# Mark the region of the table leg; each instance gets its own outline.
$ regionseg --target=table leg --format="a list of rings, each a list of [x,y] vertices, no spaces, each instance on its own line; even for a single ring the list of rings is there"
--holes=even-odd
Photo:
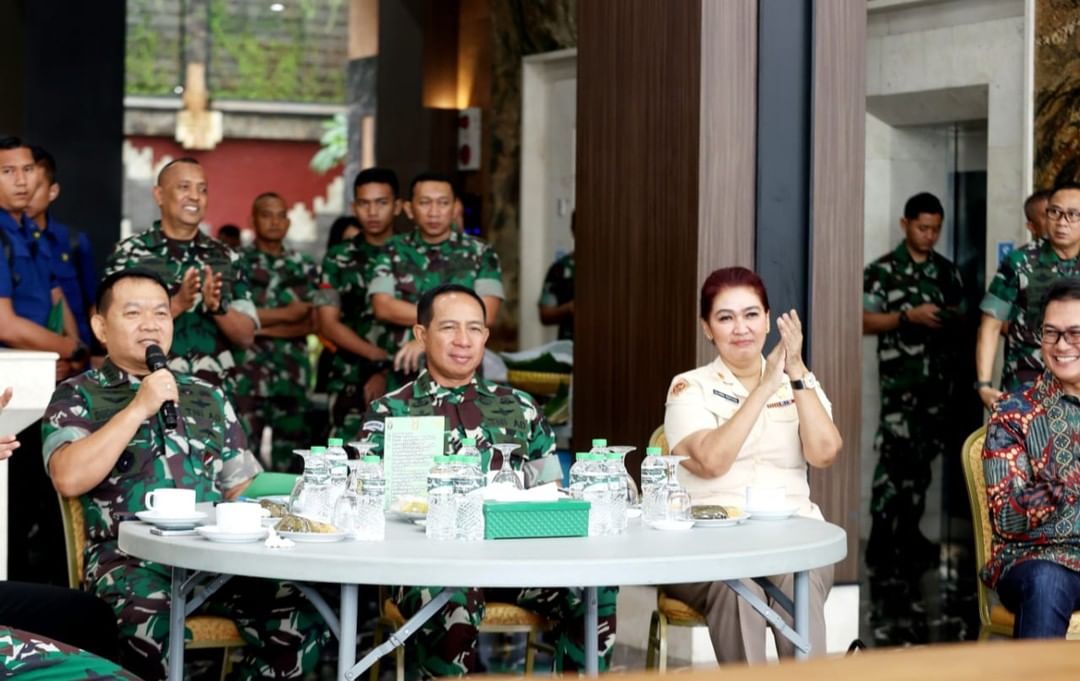
[[[794,610],[792,614],[796,632],[802,640],[807,642],[806,650],[796,646],[795,654],[797,659],[805,659],[809,657],[810,649],[810,631],[809,622],[810,594],[809,571],[795,572],[794,579]]]
[[[358,586],[354,584],[342,584],[339,623],[340,630],[339,639],[337,678],[341,681],[346,680],[346,672],[355,664],[356,650],[356,633],[358,610]]]
[[[187,573],[186,569],[178,567],[172,567],[171,596],[169,622],[168,667],[168,680],[173,681],[183,681],[183,659],[184,655],[186,595],[183,588]]]
[[[460,588],[446,587],[413,615],[405,624],[389,635],[388,639],[367,653],[363,658],[344,674],[345,681],[355,681],[371,667],[375,661],[392,651],[395,647],[404,645],[407,638],[419,629],[441,609]]]
[[[584,630],[585,634],[585,672],[587,676],[594,677],[598,675],[598,604],[597,587],[585,587],[585,593],[586,609]]]

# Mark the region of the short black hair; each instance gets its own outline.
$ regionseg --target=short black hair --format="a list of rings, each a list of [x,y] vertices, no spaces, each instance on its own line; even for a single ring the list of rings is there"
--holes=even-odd
[[[218,229],[217,234],[219,239],[223,234],[239,239],[241,236],[241,230],[237,225],[231,224],[225,224]]]
[[[397,198],[399,194],[399,182],[396,173],[391,169],[380,167],[372,167],[363,170],[358,173],[355,179],[353,187],[353,196],[355,196],[360,187],[366,184],[385,184],[390,186],[394,198]]]
[[[27,146],[19,137],[11,135],[8,136],[0,135],[0,150],[10,150],[22,148],[26,148]]]
[[[483,299],[471,288],[459,284],[447,283],[435,287],[423,293],[417,304],[417,323],[428,328],[433,318],[435,300],[440,296],[452,293],[462,293],[474,299],[480,306],[483,317],[486,321],[487,310]]]
[[[352,227],[362,230],[362,225],[354,216],[342,216],[335,219],[330,228],[328,237],[327,246],[328,251],[335,246],[344,241],[344,233],[347,228]]]
[[[193,157],[185,156],[169,161],[158,173],[155,185],[160,186],[163,177],[169,169],[178,164],[189,164],[202,167],[199,161]]]
[[[920,214],[940,215],[944,217],[944,209],[940,200],[934,195],[928,192],[921,192],[909,198],[906,202],[904,208],[904,219],[911,220],[917,219]]]
[[[1053,189],[1049,192],[1048,200],[1061,191],[1080,191],[1080,183],[1073,181],[1067,181],[1055,185]]]
[[[1043,299],[1043,311],[1052,302],[1080,300],[1080,280],[1073,278],[1059,278],[1052,282]]]
[[[169,296],[169,289],[165,282],[158,274],[145,268],[133,267],[114,272],[104,277],[99,284],[96,301],[97,313],[105,315],[112,301],[112,291],[116,284],[127,279],[138,279],[149,280],[157,284]]]
[[[1023,205],[1023,209],[1026,220],[1034,223],[1038,216],[1033,216],[1034,204],[1040,201],[1048,201],[1052,194],[1052,190],[1039,190],[1034,192],[1026,198]]]
[[[40,146],[31,144],[30,149],[35,164],[43,169],[50,184],[56,183],[57,169],[55,159],[47,150]]]
[[[278,193],[273,191],[268,191],[262,193],[255,197],[252,204],[253,208],[259,201],[270,198],[274,198],[286,203],[284,198]]]
[[[437,182],[449,184],[453,196],[457,199],[458,193],[454,180],[447,174],[434,171],[425,171],[414,177],[410,185],[410,198],[414,192],[417,185],[422,182]]]

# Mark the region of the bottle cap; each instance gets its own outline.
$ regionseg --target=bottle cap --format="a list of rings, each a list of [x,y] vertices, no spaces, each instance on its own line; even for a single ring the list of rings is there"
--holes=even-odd
[[[338,438],[329,438],[327,447],[343,447],[343,440]]]
[[[381,457],[374,455],[365,455],[362,460],[363,462],[368,463],[381,463]]]
[[[476,447],[476,442],[475,438],[463,438],[460,444],[464,447]]]
[[[622,454],[614,452],[609,452],[606,456],[606,460],[620,460],[624,457]]]
[[[661,455],[662,451],[661,447],[647,447],[646,452],[646,456],[657,456]]]
[[[312,454],[325,454],[326,450],[326,447],[320,446],[312,446],[310,452]]]
[[[592,439],[592,445],[594,448],[599,447],[606,447],[608,443],[606,439]]]

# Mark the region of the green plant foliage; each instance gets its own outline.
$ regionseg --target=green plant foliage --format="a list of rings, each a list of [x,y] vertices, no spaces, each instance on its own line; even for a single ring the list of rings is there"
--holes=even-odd
[[[347,121],[345,113],[340,113],[323,123],[324,131],[320,139],[321,149],[311,158],[310,167],[321,175],[336,166],[346,158],[348,141],[347,132]]]

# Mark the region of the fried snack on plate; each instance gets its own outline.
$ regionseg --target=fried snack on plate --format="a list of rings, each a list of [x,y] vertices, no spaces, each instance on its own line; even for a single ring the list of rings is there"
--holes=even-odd
[[[338,528],[331,524],[318,521],[302,516],[294,514],[288,514],[283,517],[276,527],[276,531],[296,532],[315,533],[326,534],[339,532]]]

